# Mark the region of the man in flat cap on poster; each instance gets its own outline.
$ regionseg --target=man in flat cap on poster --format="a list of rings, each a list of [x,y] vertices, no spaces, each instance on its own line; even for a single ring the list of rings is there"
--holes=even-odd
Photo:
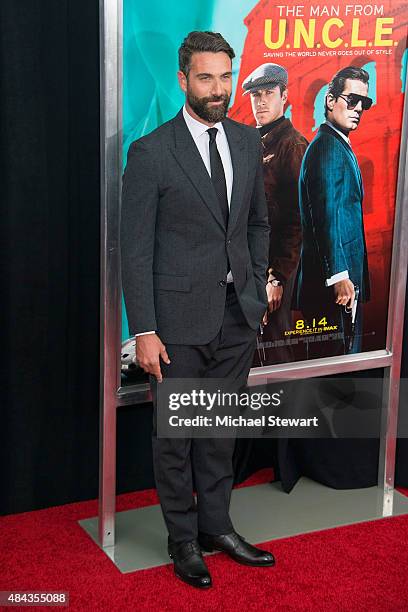
[[[250,95],[253,114],[262,139],[264,180],[271,231],[270,237],[267,293],[268,297],[268,311],[262,338],[263,342],[280,342],[279,348],[265,349],[265,363],[289,362],[294,359],[292,345],[281,345],[284,338],[284,332],[293,329],[291,304],[295,278],[301,252],[302,235],[298,196],[298,182],[301,164],[308,142],[299,131],[294,128],[290,120],[283,115],[288,97],[288,73],[284,67],[273,63],[266,63],[257,67],[243,82],[244,95]]]

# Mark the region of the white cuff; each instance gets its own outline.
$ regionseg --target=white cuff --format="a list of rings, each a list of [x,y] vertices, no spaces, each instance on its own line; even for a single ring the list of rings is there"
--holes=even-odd
[[[347,270],[340,272],[332,276],[328,279],[326,279],[325,283],[327,287],[332,285],[340,281],[344,280],[349,279],[349,275]]]
[[[136,334],[135,333],[135,337],[146,335],[153,334],[157,333],[154,331],[146,331],[148,332],[144,332]]]

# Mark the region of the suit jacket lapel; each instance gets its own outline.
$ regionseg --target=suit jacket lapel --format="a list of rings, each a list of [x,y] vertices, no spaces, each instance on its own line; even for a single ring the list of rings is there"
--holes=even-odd
[[[176,116],[173,121],[175,136],[175,147],[173,153],[180,166],[199,193],[204,202],[220,225],[226,230],[220,207],[211,179],[195,143],[185,122],[181,110]],[[234,181],[235,179],[235,170],[234,172]]]
[[[361,193],[361,200],[363,197],[363,192],[364,194],[363,185],[361,171],[359,167],[357,159],[355,154],[353,150],[350,148],[351,153],[353,160],[354,165],[357,175],[360,187]]]
[[[353,164],[356,174],[360,189],[361,195],[361,201],[363,198],[363,186],[361,172],[358,163],[357,159],[354,152],[350,146],[349,151],[350,155],[352,159]]]
[[[361,173],[356,156],[350,145],[334,130],[329,126],[325,124],[320,125],[320,130],[331,135],[336,138],[342,145],[345,149],[352,163],[356,176],[360,189],[362,200],[363,194],[363,187]]]
[[[242,204],[247,179],[248,167],[248,158],[247,141],[243,134],[243,130],[236,124],[228,119],[224,120],[223,124],[229,145],[233,169],[233,182],[230,206],[230,211],[228,225],[228,233],[232,230],[237,220],[241,204]]]

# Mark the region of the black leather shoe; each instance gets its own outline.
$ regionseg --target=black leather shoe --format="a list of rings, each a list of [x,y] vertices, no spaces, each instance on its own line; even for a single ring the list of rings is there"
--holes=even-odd
[[[169,541],[168,548],[169,557],[174,560],[174,570],[177,577],[194,587],[201,588],[209,588],[212,584],[211,577],[202,555],[201,549],[196,539],[188,542],[176,543]]]
[[[200,533],[198,537],[198,541],[202,550],[209,552],[216,551],[220,551],[224,552],[237,562],[248,565],[257,566],[273,566],[275,562],[274,556],[269,552],[259,549],[252,545],[246,542],[244,538],[235,532],[216,536]]]

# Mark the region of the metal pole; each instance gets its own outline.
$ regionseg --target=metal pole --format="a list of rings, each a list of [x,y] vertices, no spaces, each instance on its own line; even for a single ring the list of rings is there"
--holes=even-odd
[[[121,309],[119,267],[119,233],[120,179],[122,168],[122,138],[121,134],[122,118],[121,110],[122,106],[121,94],[122,88],[122,0],[100,0],[100,53],[101,101],[101,286],[100,312],[101,316],[100,337],[101,346],[100,351],[100,452],[99,475],[99,510],[98,533],[100,544],[105,547],[114,545],[116,481],[116,424],[117,394],[120,378],[119,358]]]
[[[391,366],[385,370],[384,381],[378,476],[378,486],[383,489],[383,515],[388,516],[392,515],[395,468],[400,380],[405,301],[408,259],[408,149],[407,145],[408,133],[408,102],[405,96],[402,129],[400,144],[400,152],[395,219],[394,226],[393,247],[387,334],[387,348],[392,354]],[[408,84],[408,75],[405,83]]]

